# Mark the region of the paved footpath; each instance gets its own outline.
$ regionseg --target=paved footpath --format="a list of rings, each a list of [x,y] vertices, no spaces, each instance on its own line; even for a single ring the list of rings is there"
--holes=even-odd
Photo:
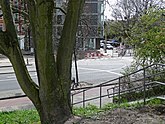
[[[27,97],[21,97],[23,98],[18,98],[5,100],[1,100],[0,103],[0,111],[11,111],[23,109],[29,109],[34,108],[33,104],[32,103]]]
[[[31,101],[26,97],[20,97],[22,98],[17,98],[4,100],[0,100],[0,111],[10,111],[24,109],[29,109],[34,108],[34,107]],[[91,98],[99,97],[100,93],[100,89],[98,86],[97,88],[93,88],[88,90],[84,93],[85,99],[93,99]],[[83,101],[83,92],[81,92],[81,93],[74,95],[73,99],[73,103],[74,103],[78,102]],[[99,99],[92,100],[85,103],[85,105],[90,104],[97,105],[95,106],[100,106],[100,98],[97,98]],[[101,99],[101,103],[102,105],[107,103],[112,102],[112,99],[107,96]],[[107,89],[108,89],[111,87],[109,86],[107,87],[102,88],[102,95],[107,95]],[[79,106],[83,107],[83,103],[79,103],[81,104],[77,104],[74,106]],[[75,93],[74,91],[71,93]]]
[[[97,97],[97,99],[88,101],[85,104],[85,105],[91,104],[95,105],[99,107],[100,105],[100,101],[101,99],[101,104],[102,106],[107,103],[112,102],[112,98],[108,98],[108,94],[107,89],[109,89],[113,86],[105,86],[107,87],[102,87],[101,90],[101,95],[106,97],[104,97],[100,99],[100,87],[96,87],[91,89],[86,90],[84,93],[82,92],[73,96],[73,103],[74,103],[78,102],[83,101],[83,95],[85,100],[92,99]],[[31,101],[26,97],[20,97],[22,98],[17,98],[4,100],[0,100],[0,111],[10,111],[24,109],[29,109],[34,108],[34,107]],[[7,93],[6,91],[7,96],[5,97],[12,97],[14,93],[16,97],[21,95],[25,95],[24,94],[22,91],[14,91],[13,89],[13,93]],[[74,105],[75,106],[83,107],[84,104],[82,103]],[[81,92],[79,91],[72,91],[72,94],[74,94],[78,92]],[[108,93],[112,93],[112,89],[108,91],[110,92]],[[72,100],[72,97],[71,98]]]

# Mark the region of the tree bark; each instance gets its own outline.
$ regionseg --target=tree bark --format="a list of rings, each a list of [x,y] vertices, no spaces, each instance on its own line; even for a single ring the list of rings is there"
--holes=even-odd
[[[76,31],[80,14],[85,0],[69,0],[66,18],[65,21],[59,46],[57,56],[57,61],[55,61],[53,50],[52,28],[53,26],[53,11],[55,7],[54,0],[27,0],[28,7],[29,11],[29,19],[32,29],[32,33],[35,50],[36,69],[38,77],[39,85],[36,84],[31,78],[26,67],[19,45],[15,27],[13,22],[11,10],[9,0],[1,0],[0,3],[2,7],[3,15],[5,21],[6,27],[6,32],[0,32],[0,53],[6,55],[10,60],[12,64],[18,81],[22,89],[28,96],[35,106],[39,114],[42,124],[62,124],[71,117],[72,113],[71,103],[70,99],[71,77],[71,71],[72,55],[76,37]]]

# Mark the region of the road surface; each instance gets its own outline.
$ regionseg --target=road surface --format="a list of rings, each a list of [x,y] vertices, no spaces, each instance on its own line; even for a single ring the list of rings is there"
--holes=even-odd
[[[133,59],[131,58],[133,57],[115,57],[113,58],[109,58],[91,59],[87,59],[79,60],[77,61],[78,67],[79,82],[86,82],[94,85],[99,84],[104,82],[118,77],[121,76],[121,73],[125,67],[128,66],[129,66]],[[12,67],[1,67],[4,66],[9,66],[11,65],[8,59],[3,58],[0,58],[0,95],[2,95],[2,92],[14,91],[18,91],[20,90],[20,86],[18,84],[14,73],[12,73],[13,71]],[[34,81],[37,82],[37,75],[35,71],[35,67],[34,58],[29,58],[29,63],[32,65],[28,66],[27,66],[31,76]],[[73,63],[72,68],[72,77],[75,77],[75,66]],[[8,73],[9,73],[11,74],[5,74]]]

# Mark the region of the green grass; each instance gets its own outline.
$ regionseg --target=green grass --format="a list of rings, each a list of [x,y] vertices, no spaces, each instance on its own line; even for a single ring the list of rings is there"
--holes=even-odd
[[[141,92],[132,92],[124,93],[120,95],[120,102],[129,102],[137,100],[139,100],[143,99],[144,93],[144,91],[139,91]],[[146,99],[149,98],[156,96],[160,96],[165,94],[165,86],[157,86],[151,89],[147,90],[146,89],[145,96],[146,94]],[[114,102],[118,103],[119,97],[118,99],[118,95],[114,97]]]
[[[18,110],[20,111],[5,112],[1,112],[0,115],[0,124],[38,124],[39,120],[39,118],[38,114],[36,110]]]
[[[99,108],[99,107],[92,105],[90,105],[90,104],[85,107],[86,108],[80,107],[74,107],[73,109],[73,113],[74,115],[83,116],[89,117],[90,116],[99,114],[99,113],[104,111],[104,110]]]
[[[35,109],[33,110],[22,110],[10,112],[0,112],[0,124],[40,124],[40,122],[38,114],[36,110]],[[89,117],[97,115],[101,113],[102,112],[108,111],[117,108],[137,108],[143,106],[143,103],[140,103],[130,104],[126,102],[121,104],[120,105],[111,103],[107,104],[100,109],[99,107],[92,105],[89,104],[88,106],[84,108],[80,107],[74,107],[73,110],[74,115]],[[148,106],[149,105],[154,106],[162,104],[165,104],[165,101],[163,100],[157,99],[153,99],[149,101],[147,101]]]
[[[151,105],[152,106],[165,104],[165,100],[159,99],[158,98],[154,98],[154,99],[147,101],[147,105]]]

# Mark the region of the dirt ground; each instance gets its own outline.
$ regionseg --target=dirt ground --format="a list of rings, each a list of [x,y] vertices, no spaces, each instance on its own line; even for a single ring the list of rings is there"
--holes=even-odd
[[[89,118],[82,118],[78,117],[73,121],[70,123],[65,123],[68,124],[165,124],[165,106],[163,105],[159,106],[151,107],[148,106],[140,108],[132,109],[131,108],[127,109],[120,108],[105,112],[105,113],[100,114],[96,116],[93,116]]]

